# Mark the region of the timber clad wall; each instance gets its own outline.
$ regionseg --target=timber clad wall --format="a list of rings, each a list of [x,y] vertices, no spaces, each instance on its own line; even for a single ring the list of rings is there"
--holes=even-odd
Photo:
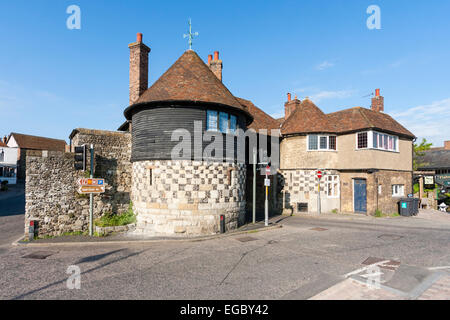
[[[89,205],[89,197],[78,195],[77,190],[77,180],[86,176],[83,172],[74,170],[74,154],[54,151],[28,151],[26,159],[26,200],[25,233],[28,233],[28,227],[30,219],[38,219],[38,236],[48,235],[53,236],[67,232],[82,231],[87,231],[88,227]],[[106,192],[101,195],[94,196],[94,214],[95,218],[107,213],[121,213],[127,211],[130,201],[131,171],[130,157],[131,153],[131,135],[127,133],[120,133],[95,130],[77,129],[77,133],[73,138],[74,145],[95,144],[95,177],[106,178]]]
[[[206,108],[179,106],[161,107],[143,110],[137,112],[133,115],[132,120],[133,128],[132,132],[133,138],[132,161],[152,160],[156,159],[161,160],[167,160],[172,158],[171,153],[174,147],[179,144],[181,140],[177,141],[171,141],[172,132],[178,129],[182,129],[187,130],[191,135],[192,139],[191,160],[197,150],[194,150],[194,121],[202,121],[202,132],[197,132],[198,137],[206,130],[206,114],[207,110],[218,110],[213,106],[207,109]],[[238,122],[237,127],[245,129],[245,118],[235,112],[222,109],[217,111],[223,111],[236,116]],[[202,141],[202,155],[205,147],[212,143],[210,141]],[[223,134],[224,146],[226,143],[225,134]]]

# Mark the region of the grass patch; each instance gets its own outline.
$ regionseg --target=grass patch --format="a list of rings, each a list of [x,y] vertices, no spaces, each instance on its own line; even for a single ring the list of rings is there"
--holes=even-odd
[[[130,203],[128,210],[124,213],[119,215],[119,214],[106,213],[105,215],[100,218],[95,220],[94,225],[100,227],[107,227],[122,226],[134,223],[136,222],[136,217],[132,209],[132,203]]]
[[[374,216],[378,218],[387,217],[398,217],[401,215],[398,213],[385,214],[380,210],[376,210]]]

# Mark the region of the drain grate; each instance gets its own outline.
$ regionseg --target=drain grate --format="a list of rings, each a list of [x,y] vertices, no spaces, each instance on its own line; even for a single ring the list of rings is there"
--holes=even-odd
[[[38,251],[24,256],[21,258],[32,259],[41,259],[41,260],[45,259],[50,256],[56,253],[57,252],[43,251]]]
[[[312,228],[309,230],[316,231],[326,231],[329,229],[317,227],[316,228]]]
[[[394,271],[400,266],[401,262],[399,261],[392,260],[374,257],[370,257],[361,263],[364,265],[371,265],[379,262],[388,260],[389,261],[382,264],[379,265],[380,269],[381,268]]]
[[[254,241],[258,240],[258,239],[251,237],[243,237],[235,239],[241,242],[247,242]]]
[[[380,239],[385,240],[399,240],[405,237],[403,236],[392,234],[383,234],[377,237]]]

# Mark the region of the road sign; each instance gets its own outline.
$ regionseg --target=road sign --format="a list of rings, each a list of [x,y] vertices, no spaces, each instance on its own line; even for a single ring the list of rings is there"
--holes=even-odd
[[[317,178],[320,179],[322,178],[322,171],[318,170],[320,171],[317,171]]]
[[[267,187],[270,187],[270,179],[265,179],[264,181],[264,185]]]
[[[78,180],[78,185],[83,186],[104,186],[105,184],[105,183],[104,179],[83,178],[82,178]]]
[[[102,186],[83,185],[78,187],[78,193],[83,194],[97,194],[104,193],[105,191],[105,187],[104,185]]]
[[[266,175],[270,175],[271,174],[271,170],[270,166],[266,166]]]

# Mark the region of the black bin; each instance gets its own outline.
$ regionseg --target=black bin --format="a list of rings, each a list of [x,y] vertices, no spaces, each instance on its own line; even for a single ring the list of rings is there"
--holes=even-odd
[[[414,202],[414,215],[417,215],[419,212],[419,207],[420,199],[418,198],[413,198]]]
[[[415,202],[413,198],[401,198],[399,202],[399,214],[402,216],[410,216],[414,215],[414,202]]]

